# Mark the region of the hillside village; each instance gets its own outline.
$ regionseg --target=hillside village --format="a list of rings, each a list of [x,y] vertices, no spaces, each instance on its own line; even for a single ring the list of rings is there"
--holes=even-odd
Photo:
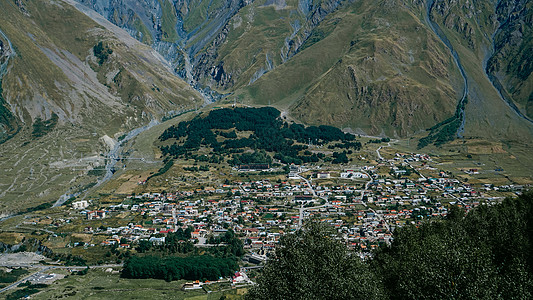
[[[455,178],[448,173],[433,167],[436,163],[430,156],[422,154],[396,154],[388,159],[379,159],[373,164],[347,169],[342,169],[292,166],[286,180],[272,180],[268,179],[231,182],[199,189],[157,193],[147,193],[126,196],[120,204],[97,207],[86,201],[76,201],[71,205],[76,214],[86,218],[84,232],[101,236],[100,244],[86,244],[85,247],[111,246],[120,248],[133,249],[142,241],[148,241],[155,246],[164,244],[166,234],[189,229],[191,242],[197,247],[213,247],[218,245],[209,242],[231,230],[241,239],[248,253],[244,259],[250,263],[257,264],[267,260],[282,235],[297,230],[305,220],[316,219],[329,224],[340,233],[348,247],[355,250],[363,257],[371,254],[371,250],[390,243],[395,229],[406,224],[416,224],[426,219],[446,217],[451,205],[456,205],[468,211],[481,204],[490,204],[502,200],[501,192],[516,193],[525,187],[519,186],[472,185]],[[103,219],[129,215],[135,221],[123,226],[97,226]],[[249,167],[242,169],[235,168],[234,172],[252,172]],[[340,179],[345,183],[335,185],[331,179]]]

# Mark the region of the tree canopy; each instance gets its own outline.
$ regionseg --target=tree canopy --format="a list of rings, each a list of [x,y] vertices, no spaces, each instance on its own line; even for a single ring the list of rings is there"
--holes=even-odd
[[[276,249],[275,256],[269,260],[258,280],[257,285],[253,287],[247,295],[248,299],[382,299],[385,295],[379,279],[359,257],[348,251],[346,246],[338,241],[335,234],[324,225],[317,223],[309,223],[302,229],[293,234],[285,235],[280,242],[280,246]]]
[[[122,277],[129,278],[147,278],[164,279],[168,281],[183,279],[192,280],[206,279],[209,280],[217,280],[221,277],[226,277],[232,275],[238,268],[237,261],[233,258],[219,258],[207,255],[195,256],[183,258],[181,257],[166,257],[162,258],[151,256],[143,256],[145,257],[134,256],[128,259],[125,263],[122,272]]]
[[[272,259],[268,261],[258,280],[258,285],[251,289],[249,299],[471,299],[532,299],[533,292],[533,193],[529,192],[514,199],[509,198],[494,206],[482,205],[465,214],[460,208],[454,207],[446,219],[426,222],[419,226],[409,225],[396,230],[391,247],[382,247],[375,253],[373,258],[363,262],[355,253],[350,253],[344,244],[323,226],[312,222],[298,232],[284,236]]]
[[[190,158],[202,147],[212,148],[213,153],[224,154],[244,152],[245,147],[257,151],[252,154],[233,155],[232,164],[249,163],[265,163],[273,160],[266,152],[276,153],[274,157],[284,163],[292,163],[301,164],[307,162],[318,162],[319,158],[318,154],[309,153],[301,155],[300,151],[307,150],[307,143],[322,144],[338,141],[337,145],[347,149],[359,150],[361,146],[360,142],[355,141],[355,136],[344,132],[337,128],[323,125],[306,127],[300,124],[289,124],[280,119],[280,113],[277,109],[269,107],[262,108],[250,108],[220,109],[211,111],[207,116],[198,116],[190,121],[184,121],[165,130],[159,138],[160,141],[175,140],[173,144],[160,146],[162,153],[167,156],[176,158],[183,157]]]

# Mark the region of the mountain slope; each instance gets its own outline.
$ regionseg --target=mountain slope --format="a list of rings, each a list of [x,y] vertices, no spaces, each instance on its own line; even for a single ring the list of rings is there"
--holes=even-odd
[[[106,162],[103,154],[123,133],[169,114],[175,114],[188,109],[203,101],[200,94],[172,73],[168,64],[151,48],[138,42],[122,30],[107,22],[102,26],[83,14],[65,1],[0,1],[0,28],[4,34],[3,45],[12,44],[11,55],[2,78],[2,99],[18,131],[0,147],[0,211],[14,201],[23,200],[17,210],[29,205],[55,200],[72,186],[74,190],[81,190],[99,177],[93,172],[94,176],[85,176],[91,169],[101,167]]]
[[[392,0],[370,1],[315,0],[197,1],[138,1],[80,0],[129,32],[138,39],[151,45],[171,61],[179,74],[200,89],[209,92],[218,99],[222,93],[230,103],[236,100],[256,104],[273,104],[287,111],[294,118],[307,123],[325,123],[360,130],[365,133],[405,136],[417,134],[436,124],[448,130],[446,120],[453,118],[460,110],[458,125],[446,139],[455,137],[454,130],[460,135],[512,140],[531,139],[531,125],[519,114],[530,115],[532,94],[530,58],[531,4],[527,1],[452,1]],[[439,27],[442,34],[432,31],[429,19]],[[494,132],[485,130],[486,126],[496,127]],[[454,58],[453,51],[457,54],[458,64]]]
[[[454,1],[440,0],[433,2],[428,0],[430,16],[440,27],[461,58],[469,83],[468,91],[469,101],[465,108],[466,121],[465,128],[467,135],[499,140],[526,142],[530,141],[533,134],[533,124],[526,114],[527,101],[530,96],[532,81],[530,63],[527,54],[532,53],[529,36],[533,33],[527,21],[532,7],[527,1]]]
[[[331,15],[315,29],[314,36],[324,32],[328,34],[309,45],[304,44],[303,49],[288,62],[237,93],[241,92],[259,103],[278,102],[289,110],[294,117],[309,123],[325,123],[343,127],[359,128],[365,133],[406,136],[427,128],[453,114],[457,101],[454,89],[459,74],[446,50],[418,19],[405,8],[398,8],[388,1],[373,2],[357,1],[356,3]]]

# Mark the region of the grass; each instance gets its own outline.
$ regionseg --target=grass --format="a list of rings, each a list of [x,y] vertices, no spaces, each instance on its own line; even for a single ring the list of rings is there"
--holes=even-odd
[[[66,296],[75,299],[152,299],[156,298],[167,299],[207,299],[205,300],[218,299],[226,293],[233,300],[239,291],[231,291],[223,292],[217,291],[207,294],[202,290],[194,291],[181,291],[181,285],[186,281],[179,281],[167,282],[162,280],[148,279],[124,279],[115,274],[111,274],[99,269],[90,269],[87,275],[81,276],[77,276],[71,275],[64,279],[56,282],[31,298],[36,299],[57,299]]]
[[[140,44],[130,48],[90,19],[67,4],[54,4],[49,1],[38,1],[25,4],[31,17],[24,16],[12,1],[0,3],[2,29],[10,39],[16,49],[17,55],[10,62],[10,70],[2,81],[3,94],[14,107],[22,107],[21,115],[26,126],[0,147],[0,211],[9,213],[57,200],[65,192],[75,193],[95,183],[96,176],[87,176],[87,167],[103,162],[102,155],[107,149],[98,139],[106,134],[112,137],[117,133],[125,132],[148,122],[151,117],[155,118],[171,110],[186,110],[188,105],[200,101],[199,95],[185,83],[145,54],[152,51],[148,46]],[[101,66],[90,60],[93,46],[100,41],[109,46],[114,52]],[[90,92],[79,86],[93,76],[99,79],[90,84]],[[114,81],[106,77],[121,69],[121,76]],[[83,74],[83,83],[76,82],[77,67]],[[144,97],[150,97],[151,105],[145,105]],[[53,62],[45,53],[57,60]],[[86,64],[91,64],[94,69],[90,69]],[[98,175],[96,171],[91,175]]]
[[[209,17],[222,7],[225,3],[225,1],[219,0],[193,0],[189,5],[189,13],[185,16],[183,25],[186,32],[190,33],[200,28],[203,23],[208,20]]]
[[[149,30],[148,29],[140,19],[135,19],[133,25],[138,32],[142,34],[142,39],[140,40],[144,43],[148,45],[151,45],[153,40],[153,38]]]
[[[178,38],[177,33],[175,28],[177,21],[177,17],[176,12],[173,6],[168,0],[163,0],[159,2],[161,3],[162,15],[161,23],[162,29],[162,40],[169,42],[176,42]]]
[[[252,85],[236,90],[235,95],[253,103],[265,105],[270,103],[282,110],[288,110],[295,119],[312,124],[331,124],[341,127],[360,128],[368,133],[377,134],[383,132],[392,135],[394,130],[401,135],[430,127],[453,114],[456,99],[451,83],[437,78],[436,72],[444,72],[452,60],[441,62],[441,57],[446,57],[445,48],[434,41],[428,31],[419,32],[415,28],[424,28],[418,19],[405,10],[380,10],[372,4],[363,1],[352,4],[329,15],[314,31],[317,38],[312,37],[305,49],[297,54],[289,61],[264,75]],[[395,24],[387,25],[386,20],[398,20]],[[410,109],[410,105],[418,105],[417,111]],[[389,100],[379,95],[393,95]],[[356,80],[350,79],[352,70]]]

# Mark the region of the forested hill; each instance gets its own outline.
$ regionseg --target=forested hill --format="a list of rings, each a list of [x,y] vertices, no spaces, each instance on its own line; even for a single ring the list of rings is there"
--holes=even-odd
[[[372,259],[363,262],[357,255],[353,255],[327,228],[317,223],[308,224],[306,228],[283,238],[275,256],[268,263],[258,281],[258,285],[251,289],[248,299],[533,299],[533,193],[529,192],[514,199],[506,199],[503,203],[492,206],[482,205],[465,214],[461,208],[455,207],[445,220],[427,222],[417,226],[406,226],[396,231],[391,247],[379,249]]]
[[[166,143],[161,146],[162,153],[168,157],[192,157],[202,148],[208,148],[217,156],[234,154],[231,163],[235,164],[262,163],[271,163],[272,159],[267,152],[272,153],[274,158],[284,163],[291,163],[300,164],[308,162],[317,162],[321,159],[330,159],[334,162],[347,162],[346,152],[360,150],[361,144],[355,140],[354,135],[343,132],[339,129],[331,126],[306,126],[299,124],[290,124],[282,120],[280,113],[277,109],[269,107],[261,108],[239,108],[231,109],[227,108],[210,111],[207,116],[200,115],[189,121],[185,121],[164,131],[159,140]],[[308,144],[319,145],[325,145],[336,141],[335,147],[348,149],[340,153],[334,153],[334,157],[326,158],[322,153],[310,153]],[[252,154],[246,153],[238,155],[247,149],[255,150]]]

